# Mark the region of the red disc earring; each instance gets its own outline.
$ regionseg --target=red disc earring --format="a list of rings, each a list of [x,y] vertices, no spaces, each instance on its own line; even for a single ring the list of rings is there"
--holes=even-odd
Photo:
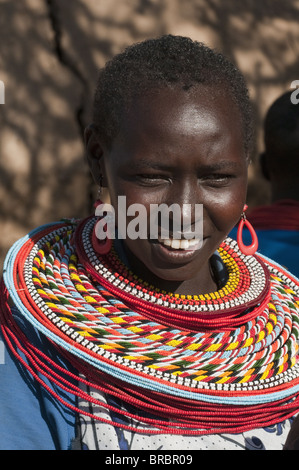
[[[93,229],[91,242],[93,247],[93,248],[97,254],[101,255],[105,255],[110,252],[112,245],[112,241],[109,237],[108,228],[107,224],[101,226],[101,232],[105,232],[106,234],[106,238],[102,239],[100,239],[97,235],[97,224],[101,223],[102,225],[102,220],[97,220],[95,224]],[[94,205],[96,209],[98,206],[103,204],[101,200],[97,200]]]
[[[250,222],[248,221],[246,217],[245,212],[248,206],[246,205],[245,205],[242,213],[237,232],[237,242],[240,249],[243,254],[248,255],[252,255],[257,251],[258,247],[258,238],[254,229]],[[251,236],[252,242],[250,245],[245,245],[243,242],[243,232],[244,224],[247,228]]]

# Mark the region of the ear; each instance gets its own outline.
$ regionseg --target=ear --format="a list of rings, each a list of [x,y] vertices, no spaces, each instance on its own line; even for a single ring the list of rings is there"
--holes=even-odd
[[[99,137],[97,136],[95,128],[93,124],[91,124],[84,130],[84,139],[85,147],[87,162],[89,166],[91,173],[96,184],[99,184],[100,179],[103,179],[104,171],[104,167],[103,156],[104,150],[103,146],[100,142]]]

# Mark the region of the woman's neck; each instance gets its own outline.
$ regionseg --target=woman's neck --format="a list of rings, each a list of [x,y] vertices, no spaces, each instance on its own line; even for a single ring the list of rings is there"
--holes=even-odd
[[[142,262],[126,250],[126,253],[130,270],[143,281],[153,286],[156,290],[170,292],[174,294],[189,295],[197,295],[215,292],[218,288],[218,282],[217,275],[211,265],[210,260],[198,271],[196,276],[190,279],[180,280],[174,280],[170,281],[156,276],[150,271],[147,268]]]

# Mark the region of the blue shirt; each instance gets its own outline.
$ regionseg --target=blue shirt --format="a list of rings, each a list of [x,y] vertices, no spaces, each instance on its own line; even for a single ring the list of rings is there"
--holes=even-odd
[[[299,231],[291,230],[267,229],[259,229],[255,230],[258,237],[258,252],[279,264],[292,274],[299,278]],[[245,245],[249,245],[251,242],[251,237],[249,231],[244,227],[243,234],[243,241]],[[237,227],[230,232],[230,237],[236,240],[237,232]]]
[[[40,384],[28,372],[12,355],[0,332],[0,450],[69,450],[75,437],[75,414],[57,400]],[[21,325],[23,330],[33,344],[43,351],[59,364],[70,369],[69,363],[59,356],[48,340],[42,336],[14,310],[14,316]],[[74,397],[56,387],[59,395],[73,405],[76,405]]]

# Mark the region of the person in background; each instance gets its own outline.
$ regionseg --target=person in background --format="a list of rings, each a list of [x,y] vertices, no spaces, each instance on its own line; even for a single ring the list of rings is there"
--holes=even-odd
[[[299,106],[292,103],[291,98],[292,90],[280,96],[270,107],[266,115],[264,123],[264,141],[265,149],[260,158],[262,172],[266,180],[270,182],[271,198],[271,203],[254,208],[247,213],[247,217],[257,233],[259,246],[259,252],[272,259],[288,269],[294,275],[299,276],[299,174],[298,170],[299,158]],[[244,236],[246,243],[250,242],[250,233],[245,229]],[[236,229],[235,228],[231,234],[234,239],[236,235]]]

